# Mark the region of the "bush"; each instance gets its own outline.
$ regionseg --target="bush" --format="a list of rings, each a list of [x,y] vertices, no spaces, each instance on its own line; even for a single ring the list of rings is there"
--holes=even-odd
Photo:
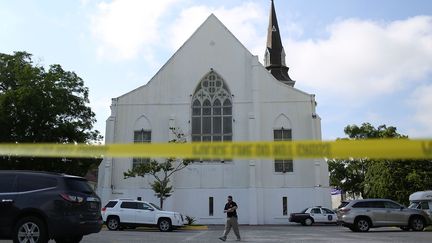
[[[195,223],[196,221],[196,219],[195,218],[190,216],[186,216],[185,218],[187,222],[187,225],[191,225]]]

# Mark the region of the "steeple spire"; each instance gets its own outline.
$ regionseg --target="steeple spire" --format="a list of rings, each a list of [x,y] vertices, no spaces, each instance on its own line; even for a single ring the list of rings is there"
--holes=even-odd
[[[265,67],[275,78],[284,83],[293,87],[295,82],[289,77],[288,72],[289,68],[285,65],[285,54],[281,39],[279,28],[277,20],[276,13],[273,0],[271,0],[271,6],[269,20],[267,40],[267,45],[264,59]]]

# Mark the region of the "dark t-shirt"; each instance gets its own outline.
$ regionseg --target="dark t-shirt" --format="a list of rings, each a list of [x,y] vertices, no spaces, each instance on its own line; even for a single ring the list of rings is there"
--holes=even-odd
[[[233,201],[226,203],[224,210],[227,210],[235,206],[237,207],[237,204]],[[227,217],[236,217],[237,219],[237,213],[235,209],[233,212],[227,212]]]

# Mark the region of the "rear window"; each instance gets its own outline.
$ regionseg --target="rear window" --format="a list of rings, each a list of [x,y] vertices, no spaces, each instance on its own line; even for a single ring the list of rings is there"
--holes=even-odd
[[[348,202],[345,201],[341,202],[341,203],[338,207],[338,209],[342,208],[348,205],[350,203]]]
[[[85,179],[71,178],[65,178],[65,182],[67,189],[72,191],[76,191],[88,194],[92,194],[93,192],[92,188],[90,186]]]
[[[113,208],[117,203],[117,201],[109,201],[105,206],[105,208]]]

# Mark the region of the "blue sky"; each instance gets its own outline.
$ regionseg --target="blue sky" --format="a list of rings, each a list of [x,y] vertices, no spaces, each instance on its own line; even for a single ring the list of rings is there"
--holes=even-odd
[[[397,126],[399,132],[414,138],[432,138],[432,29],[432,1],[426,0],[398,1],[386,0],[274,0],[291,77],[296,81],[296,88],[315,94],[318,102],[317,110],[322,119],[323,139],[329,140],[345,136],[342,129],[347,125],[369,122],[376,126],[382,124]],[[34,60],[45,66],[57,63],[67,70],[76,72],[90,89],[90,105],[96,114],[98,122],[94,127],[105,134],[105,121],[110,113],[111,98],[117,97],[146,83],[205,19],[213,12],[247,48],[263,62],[270,0],[160,0],[156,1],[132,0],[84,0],[78,1],[30,0],[0,1],[0,52],[10,54],[14,51],[26,51],[34,55]]]

